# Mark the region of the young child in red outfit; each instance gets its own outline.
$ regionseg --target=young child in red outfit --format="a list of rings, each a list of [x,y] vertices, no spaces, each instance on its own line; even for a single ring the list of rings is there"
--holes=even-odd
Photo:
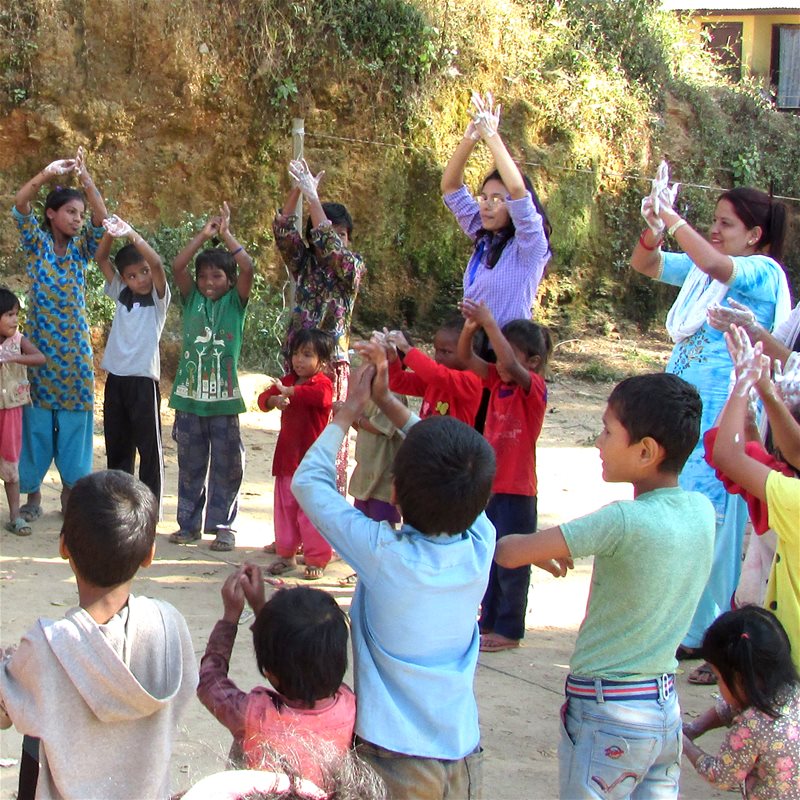
[[[265,412],[275,408],[282,410],[281,427],[275,450],[272,473],[275,479],[274,511],[275,551],[279,557],[270,567],[271,574],[278,575],[296,567],[296,551],[302,542],[306,565],[304,577],[308,580],[320,579],[332,555],[331,547],[322,537],[296,502],[290,487],[294,472],[308,449],[327,425],[332,407],[333,384],[323,370],[330,361],[333,342],[331,335],[318,329],[302,329],[296,333],[291,343],[290,356],[293,371],[258,397],[259,408]]]
[[[410,344],[402,332],[392,331],[386,335],[385,340],[389,362],[389,373],[390,389],[398,394],[423,397],[419,416],[423,419],[430,416],[451,416],[473,426],[482,395],[482,383],[480,377],[467,369],[465,364],[457,353],[458,340],[463,326],[463,320],[458,317],[444,323],[437,331],[434,337],[434,358],[432,359]],[[396,349],[404,354],[404,365],[413,371],[403,370],[403,365],[396,354]]]
[[[465,298],[461,305],[465,321],[458,344],[458,357],[480,378],[490,394],[483,434],[495,450],[497,469],[486,513],[496,529],[498,540],[507,534],[523,532],[534,533],[537,527],[537,488],[535,446],[542,427],[548,394],[543,376],[552,347],[549,330],[526,319],[513,320],[500,329],[487,306]],[[508,569],[493,562],[486,592],[482,602],[479,624],[481,632],[480,651],[493,652],[518,647],[524,634],[531,566]],[[472,351],[473,336],[480,328],[484,329],[497,358],[497,364],[488,363]]]

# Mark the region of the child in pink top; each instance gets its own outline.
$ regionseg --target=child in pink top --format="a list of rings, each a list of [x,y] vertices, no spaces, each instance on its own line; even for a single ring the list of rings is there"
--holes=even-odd
[[[224,613],[213,629],[200,666],[199,699],[234,736],[231,760],[249,768],[288,771],[320,785],[322,776],[319,754],[323,752],[335,759],[346,754],[352,742],[356,714],[355,695],[342,681],[347,667],[348,630],[345,615],[331,595],[320,590],[304,587],[282,589],[265,602],[263,574],[256,565],[246,564],[227,577],[222,589]],[[246,693],[227,677],[230,659],[245,599],[257,616],[251,627],[258,669],[275,689],[259,686]]]
[[[467,369],[457,353],[458,340],[463,326],[463,319],[456,318],[443,324],[434,335],[434,358],[432,359],[410,344],[402,332],[392,331],[386,335],[387,354],[389,361],[389,373],[390,389],[398,394],[423,397],[419,416],[423,419],[430,416],[452,416],[472,426],[481,401],[482,385],[480,377]],[[396,349],[404,354],[403,364],[397,357]],[[404,365],[413,371],[404,370]]]
[[[301,329],[292,338],[290,349],[292,372],[282,378],[280,382],[261,394],[258,399],[259,408],[265,412],[275,408],[281,409],[281,427],[275,450],[272,473],[275,478],[274,517],[275,537],[275,551],[279,557],[270,567],[271,574],[278,575],[295,568],[298,548],[302,543],[306,564],[304,579],[313,580],[320,579],[332,555],[331,547],[322,537],[296,502],[290,487],[292,478],[304,455],[328,423],[332,405],[333,383],[323,370],[330,362],[333,340],[330,334],[318,329]]]
[[[490,394],[483,435],[495,450],[497,469],[486,513],[496,529],[498,540],[506,534],[537,531],[536,443],[542,428],[547,399],[547,391],[543,376],[552,347],[549,330],[526,319],[513,320],[500,328],[486,305],[465,298],[462,303],[462,311],[466,319],[458,345],[458,355],[469,369],[481,377]],[[511,569],[493,563],[486,592],[482,602],[479,623],[481,634],[480,651],[493,652],[518,647],[524,634],[530,573],[530,565]],[[497,364],[488,363],[472,351],[473,336],[480,328],[484,329],[497,358]]]
[[[45,357],[19,330],[18,321],[19,301],[15,294],[6,288],[0,288],[0,479],[4,484],[9,507],[9,520],[5,529],[20,536],[30,535],[31,528],[28,522],[20,516],[19,464],[22,442],[22,407],[30,402],[30,390],[25,366],[42,366],[45,362]]]

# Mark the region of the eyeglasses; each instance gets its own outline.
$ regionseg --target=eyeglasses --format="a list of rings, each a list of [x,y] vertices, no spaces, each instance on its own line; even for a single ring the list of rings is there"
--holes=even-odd
[[[490,209],[494,209],[501,205],[505,204],[505,199],[499,196],[486,197],[485,195],[479,195],[476,199],[479,205],[485,206]]]

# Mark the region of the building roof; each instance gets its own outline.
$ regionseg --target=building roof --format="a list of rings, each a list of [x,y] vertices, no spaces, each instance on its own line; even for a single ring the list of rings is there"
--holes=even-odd
[[[684,0],[664,0],[661,7],[665,10],[673,10],[723,12],[730,12],[734,13],[746,11],[759,12],[787,13],[800,12],[800,2],[792,3],[785,0],[761,0],[761,2],[753,2],[753,0],[695,0],[695,2],[688,2]]]

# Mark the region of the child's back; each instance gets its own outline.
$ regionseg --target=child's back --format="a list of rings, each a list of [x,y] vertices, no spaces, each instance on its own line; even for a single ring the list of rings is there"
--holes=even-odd
[[[3,727],[13,724],[23,734],[41,739],[37,798],[164,798],[169,796],[169,762],[176,723],[197,685],[197,669],[191,640],[184,618],[168,603],[130,595],[130,584],[139,566],[148,566],[153,558],[157,504],[150,490],[125,472],[109,471],[86,476],[75,484],[67,506],[59,551],[69,561],[77,580],[81,606],[68,612],[62,621],[40,620],[24,637],[14,655],[0,668],[0,701]]]

